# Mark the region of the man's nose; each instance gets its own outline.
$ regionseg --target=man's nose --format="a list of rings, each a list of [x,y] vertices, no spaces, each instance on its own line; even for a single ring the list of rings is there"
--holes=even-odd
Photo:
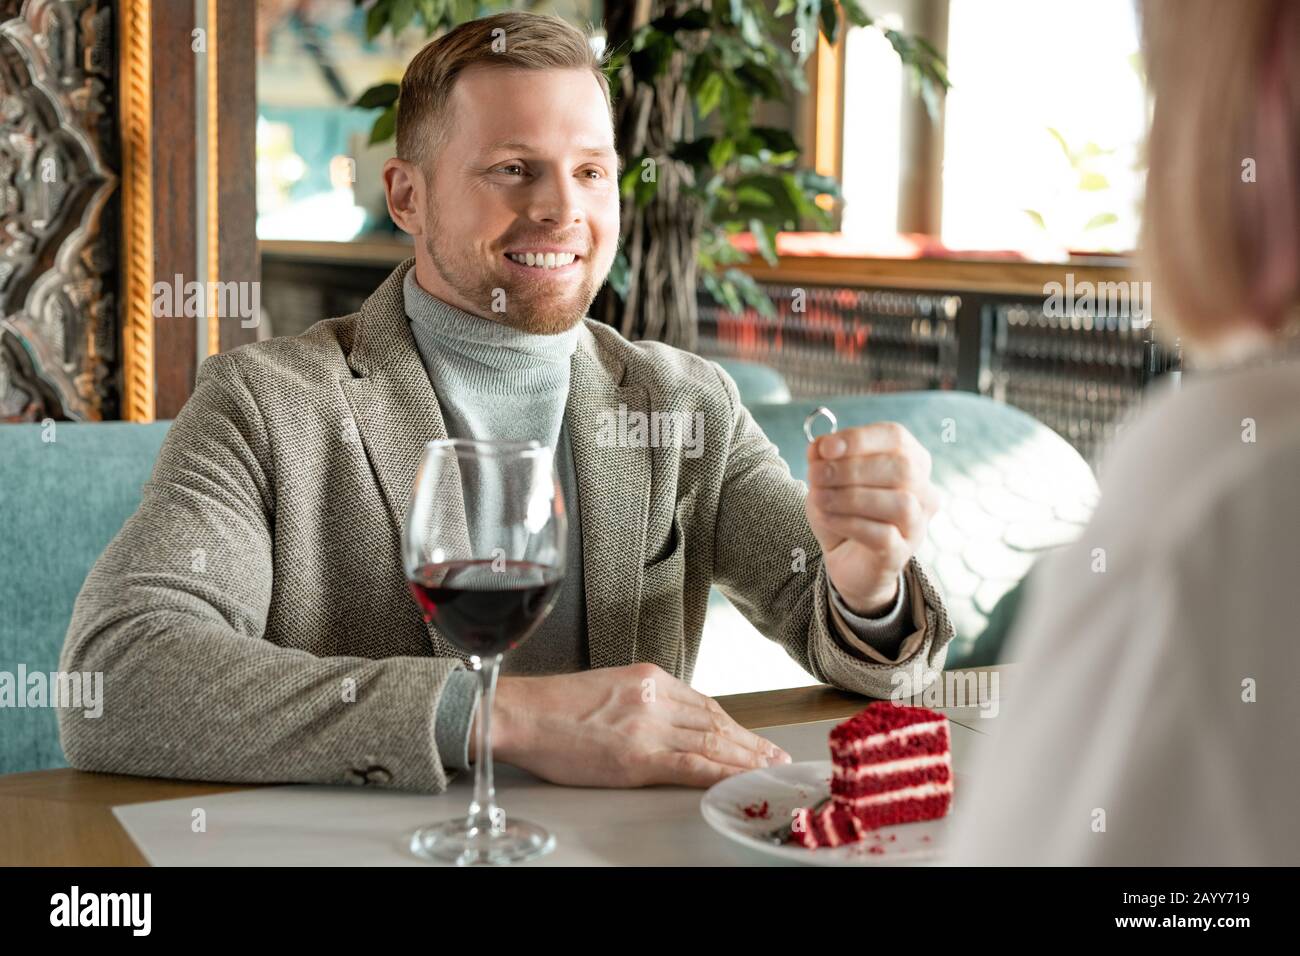
[[[560,175],[547,175],[540,177],[529,198],[529,217],[535,221],[562,226],[583,221],[584,213],[578,201],[576,186],[568,177]]]

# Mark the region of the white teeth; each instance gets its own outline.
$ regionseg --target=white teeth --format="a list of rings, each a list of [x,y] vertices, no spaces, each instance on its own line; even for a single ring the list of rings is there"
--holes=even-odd
[[[576,259],[576,255],[569,253],[525,253],[521,254],[511,253],[508,257],[521,264],[538,268],[549,269],[561,268],[570,264]]]

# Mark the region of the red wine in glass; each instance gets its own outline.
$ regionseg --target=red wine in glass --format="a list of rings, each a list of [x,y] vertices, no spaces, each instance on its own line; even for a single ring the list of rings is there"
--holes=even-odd
[[[503,653],[516,647],[533,632],[546,613],[563,577],[562,569],[527,561],[485,559],[452,561],[421,565],[410,575],[409,585],[427,620],[432,623],[456,646],[469,654],[484,658]]]
[[[537,858],[555,848],[555,836],[539,824],[508,816],[496,802],[493,778],[492,719],[495,687],[504,653],[518,646],[535,632],[555,603],[566,565],[567,515],[553,450],[537,442],[449,438],[430,441],[424,449],[408,499],[402,534],[403,570],[411,592],[429,626],[469,659],[479,679],[475,752],[473,797],[465,816],[419,826],[410,836],[410,851],[419,858],[461,865],[509,864]]]

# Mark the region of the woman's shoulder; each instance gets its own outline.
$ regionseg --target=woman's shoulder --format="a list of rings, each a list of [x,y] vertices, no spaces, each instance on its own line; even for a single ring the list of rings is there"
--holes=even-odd
[[[1158,538],[1162,533],[1174,539],[1193,530],[1208,514],[1220,512],[1226,504],[1285,508],[1276,517],[1288,533],[1295,533],[1296,505],[1291,501],[1300,467],[1300,362],[1254,368],[1187,376],[1178,384],[1167,383],[1152,390],[1142,408],[1123,429],[1100,465],[1102,511],[1123,511],[1122,517],[1143,518],[1141,524]],[[1240,500],[1250,489],[1250,501]]]

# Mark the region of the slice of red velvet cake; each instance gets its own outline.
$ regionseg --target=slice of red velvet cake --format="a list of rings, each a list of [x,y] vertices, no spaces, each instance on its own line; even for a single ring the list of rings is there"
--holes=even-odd
[[[953,790],[950,742],[947,718],[928,709],[903,706],[877,701],[831,731],[829,744],[832,758],[831,800],[815,812],[804,808],[796,818],[791,840],[807,847],[836,846],[861,840],[868,832],[880,827],[943,817],[950,808]]]

